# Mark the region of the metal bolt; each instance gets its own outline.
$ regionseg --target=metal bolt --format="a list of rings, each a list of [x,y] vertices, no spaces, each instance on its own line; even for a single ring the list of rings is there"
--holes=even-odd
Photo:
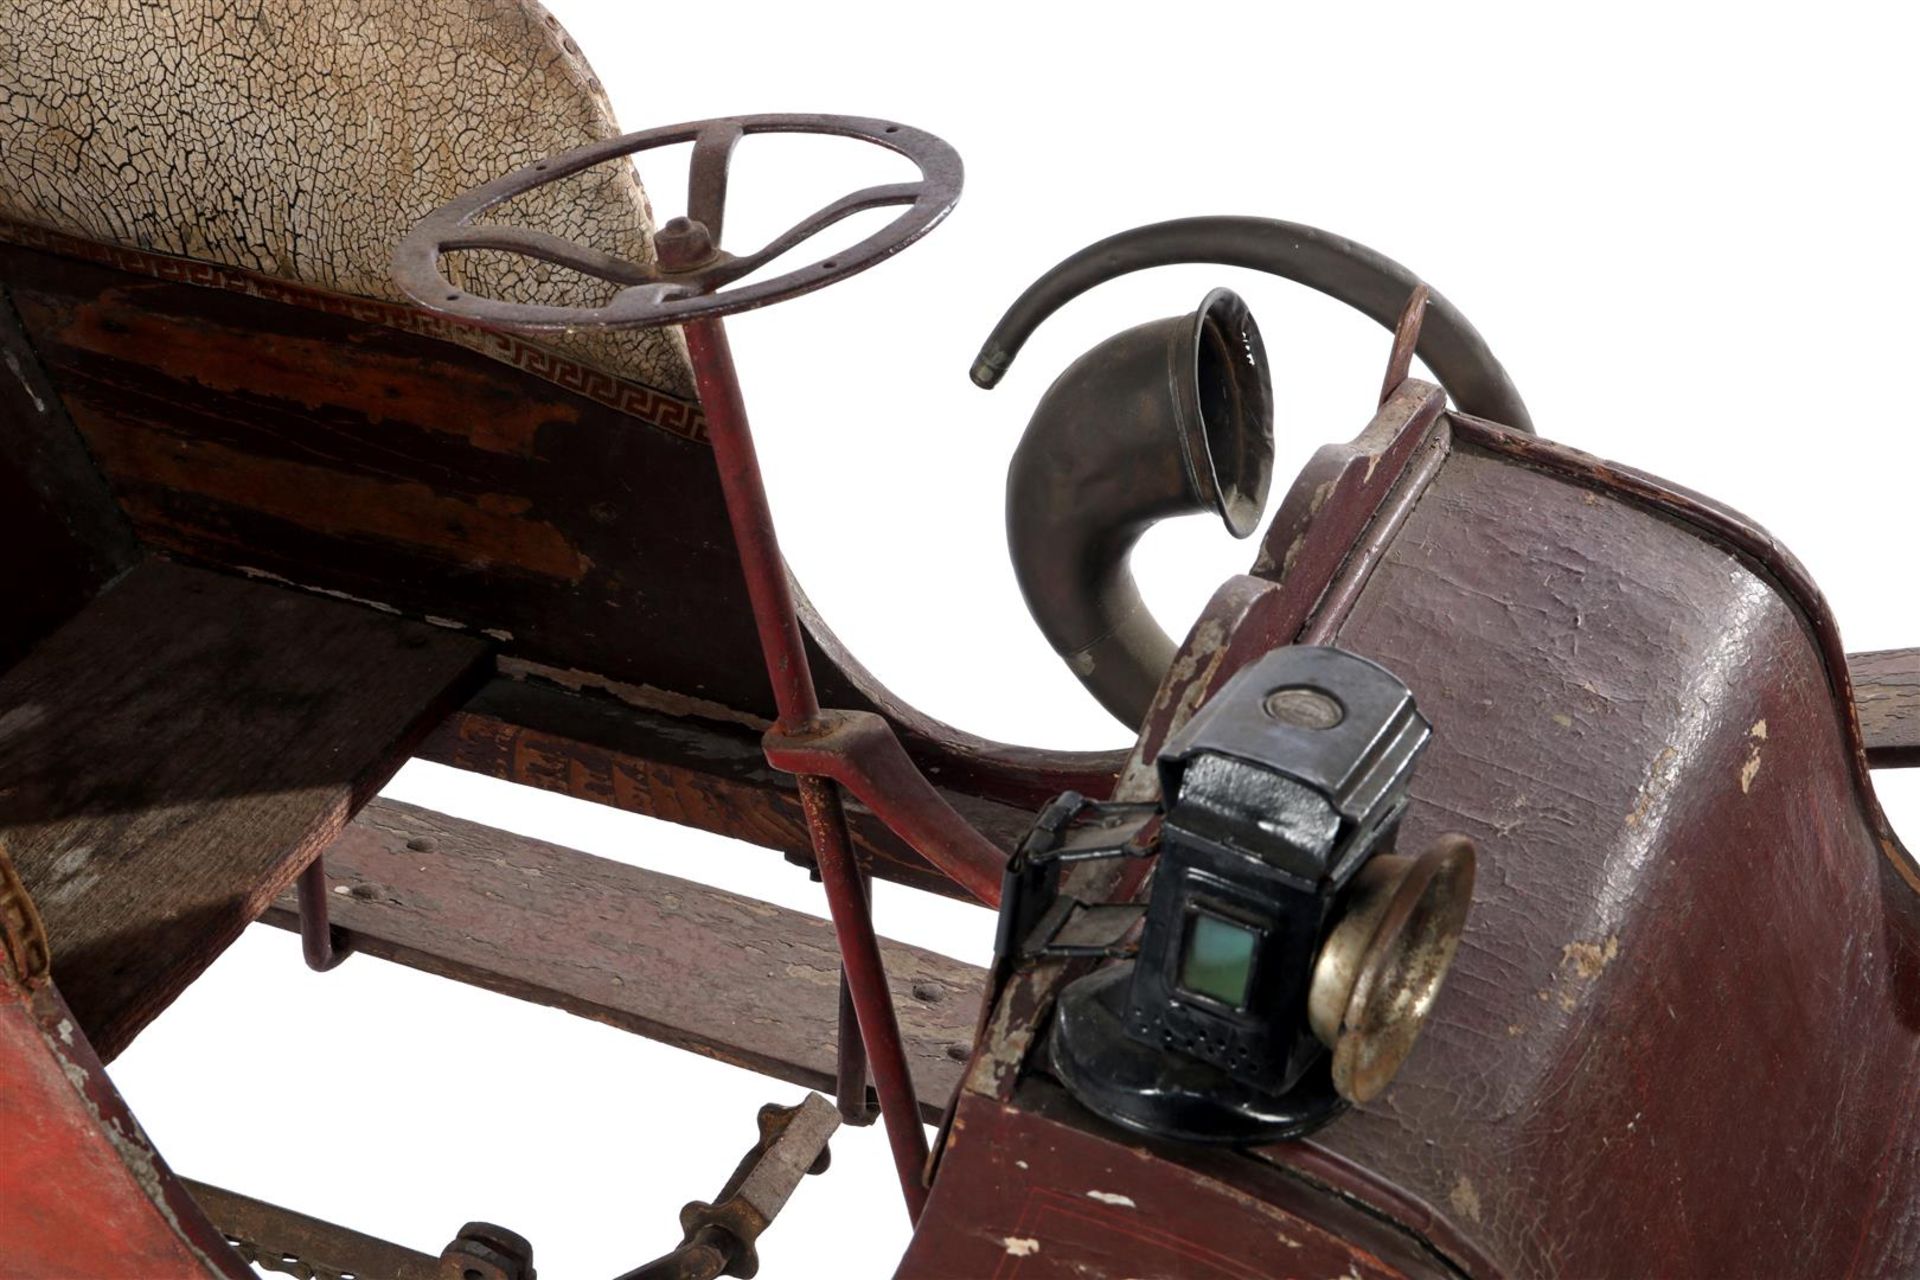
[[[440,1274],[443,1280],[536,1280],[531,1244],[516,1233],[491,1223],[469,1222],[442,1253]]]
[[[1337,699],[1320,690],[1305,686],[1290,686],[1277,689],[1268,694],[1263,705],[1267,714],[1277,721],[1296,727],[1316,730],[1335,727],[1345,718],[1345,710]]]
[[[654,243],[660,266],[670,272],[688,271],[711,262],[717,253],[710,231],[702,222],[679,215],[668,221],[655,232]]]

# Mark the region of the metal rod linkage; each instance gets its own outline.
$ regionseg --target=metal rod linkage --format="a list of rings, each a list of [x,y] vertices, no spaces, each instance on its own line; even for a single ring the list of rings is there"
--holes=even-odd
[[[844,1123],[857,1126],[869,1125],[877,1118],[869,1103],[869,1069],[864,1045],[859,1028],[857,1006],[843,964],[840,976],[837,1039],[836,1102]],[[871,878],[863,872],[861,876],[862,890],[871,909]]]
[[[820,715],[786,567],[779,548],[730,348],[720,320],[689,321],[683,328],[778,714],[777,728],[786,735],[805,733]],[[917,1220],[927,1195],[922,1178],[928,1147],[857,861],[852,852],[838,786],[821,777],[802,775],[797,780],[801,804],[841,950],[844,970],[910,1218]],[[842,1078],[851,1072],[843,1059]]]

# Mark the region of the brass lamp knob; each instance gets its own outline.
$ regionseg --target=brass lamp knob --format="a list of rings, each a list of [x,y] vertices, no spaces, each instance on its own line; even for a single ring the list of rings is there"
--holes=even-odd
[[[1470,904],[1477,856],[1471,839],[1452,833],[1441,837],[1420,857],[1377,854],[1354,875],[1346,912],[1327,935],[1315,964],[1308,999],[1308,1019],[1315,1036],[1333,1050],[1332,1079],[1340,1095],[1357,1104],[1376,1098],[1397,1073],[1424,1025],[1458,948]]]

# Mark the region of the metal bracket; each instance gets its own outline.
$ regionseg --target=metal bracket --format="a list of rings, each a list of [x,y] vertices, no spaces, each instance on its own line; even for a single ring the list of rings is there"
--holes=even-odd
[[[1021,958],[1094,959],[1132,959],[1139,950],[1138,929],[1146,914],[1145,903],[1087,903],[1071,897],[1059,897],[1022,944]]]
[[[463,1280],[458,1270],[449,1273],[439,1259],[379,1238],[221,1188],[183,1179],[186,1189],[242,1259],[265,1270],[292,1276],[297,1280],[341,1280],[349,1276],[362,1280]]]
[[[996,974],[1010,961],[1046,956],[1063,958],[1132,956],[1138,944],[1128,940],[1145,909],[1137,904],[1089,904],[1059,893],[1060,869],[1069,864],[1110,859],[1151,857],[1157,849],[1160,809],[1157,804],[1095,803],[1076,792],[1066,792],[1047,804],[1008,865],[1003,884],[995,960]]]
[[[1418,346],[1425,313],[1431,296],[1428,286],[1423,283],[1414,288],[1396,324],[1388,364],[1383,381],[1379,403],[1383,406],[1410,374],[1412,361]]]
[[[317,972],[326,972],[340,964],[352,952],[352,943],[347,931],[331,926],[324,853],[315,856],[296,881],[296,897],[304,960],[309,968]]]
[[[676,1250],[623,1276],[619,1280],[712,1280],[723,1275],[749,1280],[760,1266],[755,1244],[806,1175],[825,1171],[830,1157],[827,1142],[842,1122],[837,1108],[818,1093],[811,1093],[796,1107],[765,1106],[759,1113],[760,1140],[736,1169],[714,1203],[692,1201],[680,1211],[684,1240]]]
[[[908,755],[889,721],[872,712],[822,709],[802,731],[790,732],[776,726],[763,736],[763,749],[770,766],[790,774],[831,778],[865,804],[885,825],[938,869],[988,907],[997,906],[1006,859],[1002,851],[976,829],[933,786]]]

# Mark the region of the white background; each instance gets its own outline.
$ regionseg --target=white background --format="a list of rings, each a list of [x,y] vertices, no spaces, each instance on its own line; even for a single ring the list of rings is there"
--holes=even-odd
[[[1509,367],[1544,435],[1701,489],[1758,519],[1801,556],[1830,596],[1850,649],[1919,645],[1920,439],[1908,377],[1916,337],[1912,183],[1915,21],[1906,9],[1683,11],[1674,6],[1009,5],[648,5],[562,0],[553,7],[598,68],[627,127],[754,111],[833,111],[893,117],[946,136],[968,160],[968,191],[953,218],[901,258],[834,289],[731,324],[787,554],[810,596],[856,654],[909,701],[975,732],[1044,746],[1118,745],[1128,737],[1082,694],[1028,621],[1006,564],[1001,511],[1003,468],[1037,395],[1071,357],[1116,328],[1190,308],[1216,282],[1242,289],[1264,328],[1279,393],[1277,496],[1312,450],[1365,424],[1388,345],[1382,330],[1286,283],[1227,269],[1171,269],[1106,287],[1051,320],[991,396],[967,383],[968,362],[997,314],[1034,275],[1084,243],[1138,223],[1202,213],[1264,214],[1326,226],[1399,258],[1460,304]],[[673,1245],[678,1205],[713,1194],[751,1137],[754,1107],[800,1091],[601,1027],[359,957],[324,977],[305,972],[292,936],[257,926],[119,1060],[112,1074],[177,1170],[434,1251],[467,1218],[490,1218],[529,1234],[550,1280],[612,1276]],[[414,764],[392,795],[820,912],[819,888],[776,856],[592,806]],[[762,1245],[771,1278],[888,1275],[908,1236],[880,1130],[842,1131],[830,1175],[809,1181]],[[898,171],[847,143],[751,140],[741,149],[729,241],[743,246],[843,191]],[[1177,635],[1219,581],[1252,555],[1207,519],[1157,529],[1138,559],[1152,603]],[[881,930],[979,962],[991,945],[986,914],[881,888]],[[1895,822],[1920,838],[1920,773],[1880,776]],[[641,166],[663,217],[679,210],[679,153]]]

